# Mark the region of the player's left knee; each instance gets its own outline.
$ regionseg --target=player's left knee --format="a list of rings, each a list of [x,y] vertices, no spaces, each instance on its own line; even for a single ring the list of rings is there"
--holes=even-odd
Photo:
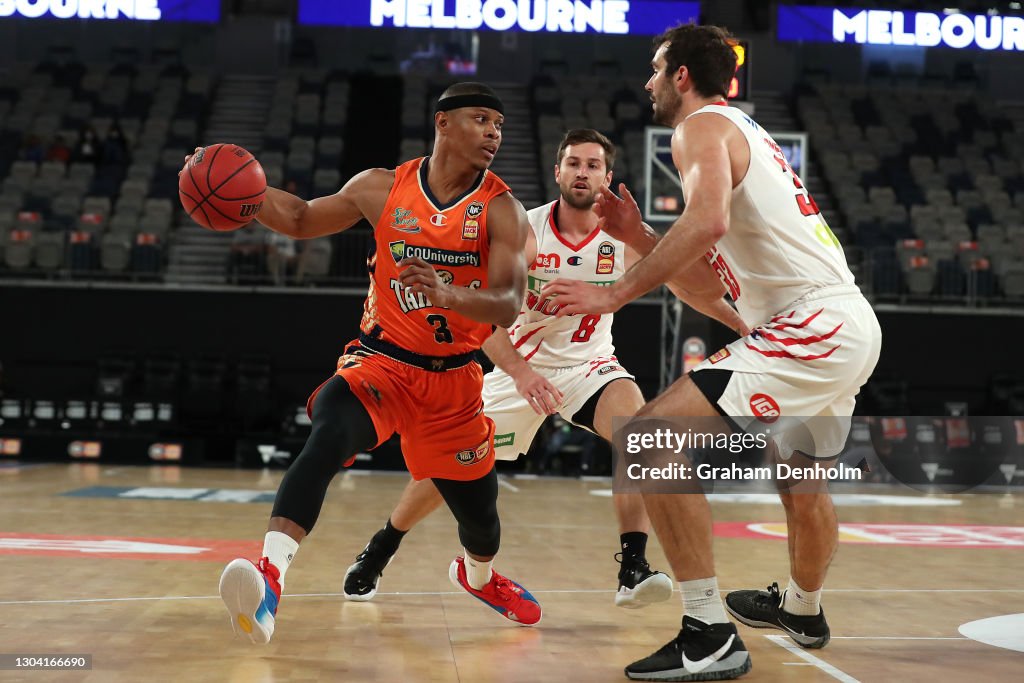
[[[473,554],[483,556],[492,556],[496,554],[500,545],[500,522],[496,513],[494,515],[460,522],[459,527],[460,540],[465,548]]]

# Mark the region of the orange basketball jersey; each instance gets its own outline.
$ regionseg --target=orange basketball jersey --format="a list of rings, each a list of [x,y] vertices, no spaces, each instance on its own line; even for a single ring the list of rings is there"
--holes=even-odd
[[[398,262],[404,258],[419,257],[431,265],[445,282],[469,288],[487,287],[487,262],[488,246],[487,217],[491,200],[510,190],[502,180],[487,170],[483,171],[467,192],[444,205],[434,198],[427,183],[429,156],[404,163],[396,169],[394,184],[375,230],[375,250],[368,262],[371,281],[361,324],[362,333],[415,353],[427,356],[446,356],[475,351],[492,332],[491,325],[474,321],[447,309],[434,306],[425,295],[409,291],[400,284]]]

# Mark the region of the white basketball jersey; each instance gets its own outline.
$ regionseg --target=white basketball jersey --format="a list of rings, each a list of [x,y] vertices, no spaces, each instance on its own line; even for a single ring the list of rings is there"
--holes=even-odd
[[[511,341],[521,355],[532,364],[548,367],[567,367],[585,363],[602,356],[612,356],[614,352],[611,331],[613,315],[576,315],[559,318],[555,317],[559,307],[553,299],[541,296],[540,291],[545,284],[559,278],[579,280],[607,286],[619,279],[625,271],[625,245],[597,229],[578,244],[572,244],[557,231],[557,201],[530,210],[527,215],[537,240],[538,255],[528,274],[527,290],[521,313],[509,331]]]
[[[789,165],[781,148],[762,127],[737,108],[715,104],[705,106],[690,116],[712,112],[730,119],[745,134],[750,150],[750,165],[741,183],[733,190],[729,226],[725,235],[705,256],[726,285],[739,313],[747,324],[755,326],[763,323],[795,301],[813,291],[828,286],[854,283],[854,277],[848,267],[843,249],[828,226],[802,182]]]

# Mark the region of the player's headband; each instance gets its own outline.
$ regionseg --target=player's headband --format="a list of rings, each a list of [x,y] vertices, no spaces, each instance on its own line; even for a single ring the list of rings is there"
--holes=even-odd
[[[503,103],[497,96],[484,93],[457,95],[438,100],[435,112],[446,112],[454,109],[468,107],[483,107],[493,109],[503,115]]]

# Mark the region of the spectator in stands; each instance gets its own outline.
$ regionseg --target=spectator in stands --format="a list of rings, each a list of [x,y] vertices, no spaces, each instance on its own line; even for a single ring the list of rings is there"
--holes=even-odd
[[[100,159],[100,141],[95,129],[90,125],[82,127],[72,158],[76,161],[91,163],[97,163]]]
[[[70,160],[72,155],[72,151],[66,142],[62,135],[57,135],[46,152],[46,161],[57,161],[67,164]]]
[[[286,284],[290,273],[295,271],[297,259],[296,241],[284,235],[267,231],[266,254],[267,268],[275,285],[280,286]]]
[[[127,143],[123,131],[118,122],[114,122],[111,127],[103,144],[103,148],[102,159],[104,163],[115,165],[126,165],[128,161],[128,154]]]
[[[249,281],[262,278],[266,270],[266,241],[261,229],[254,222],[234,232],[231,249],[230,264],[231,271],[237,281]]]
[[[23,160],[39,163],[43,161],[45,157],[45,149],[41,140],[36,134],[30,134],[26,136],[19,153],[19,158]]]

